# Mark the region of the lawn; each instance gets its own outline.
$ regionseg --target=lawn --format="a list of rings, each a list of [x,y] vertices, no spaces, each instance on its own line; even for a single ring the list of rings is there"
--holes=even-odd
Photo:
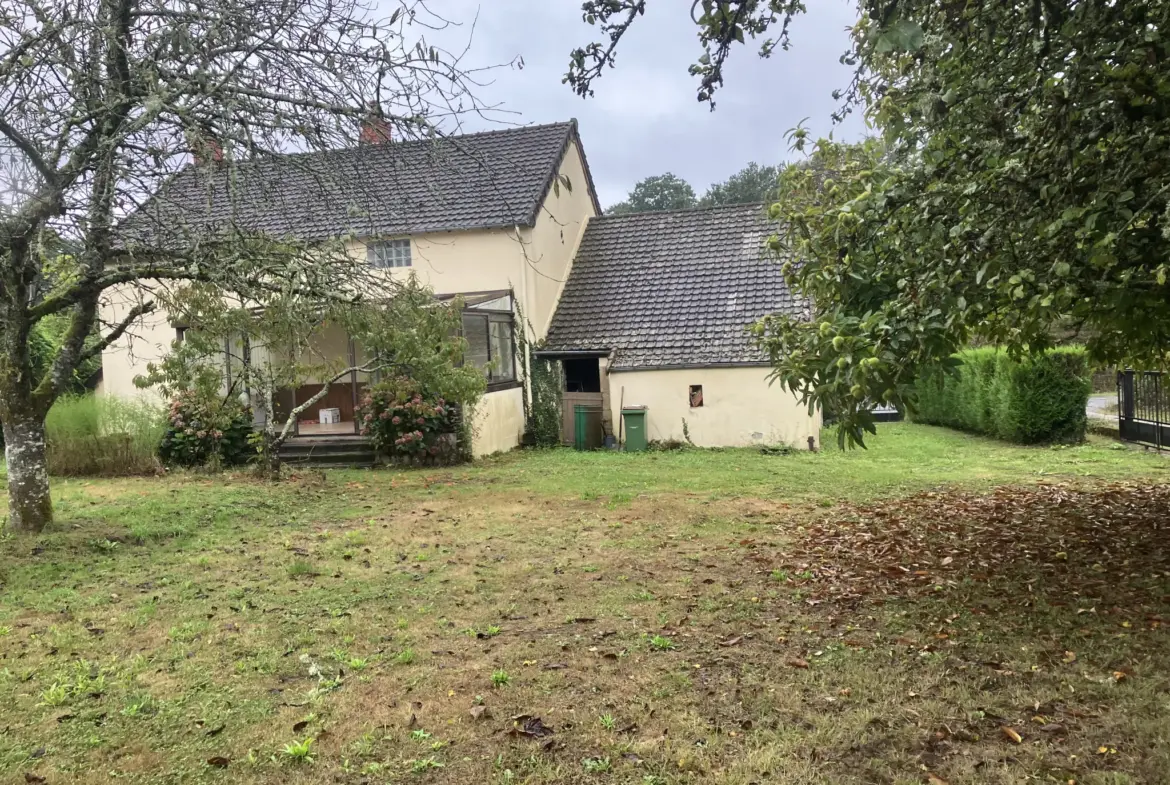
[[[57,482],[58,524],[39,538],[9,537],[0,542],[0,702],[0,780],[35,783],[729,783],[1016,783],[1028,781],[1110,785],[1163,782],[1170,767],[1170,531],[1168,459],[1099,441],[1067,448],[1019,448],[919,425],[884,425],[868,451],[774,454],[748,450],[630,454],[519,452],[451,470],[307,472],[275,485],[242,474]]]

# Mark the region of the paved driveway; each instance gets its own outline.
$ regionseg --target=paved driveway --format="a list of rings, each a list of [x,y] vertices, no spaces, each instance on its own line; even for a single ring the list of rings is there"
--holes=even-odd
[[[1116,420],[1117,416],[1116,405],[1117,407],[1117,395],[1114,393],[1107,393],[1103,394],[1094,394],[1089,397],[1086,408],[1087,417],[1102,419]]]

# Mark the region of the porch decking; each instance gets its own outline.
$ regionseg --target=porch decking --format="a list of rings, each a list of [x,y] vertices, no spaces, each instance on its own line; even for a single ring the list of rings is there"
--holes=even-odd
[[[302,422],[298,424],[299,437],[340,436],[358,436],[354,421],[343,421],[336,423]]]

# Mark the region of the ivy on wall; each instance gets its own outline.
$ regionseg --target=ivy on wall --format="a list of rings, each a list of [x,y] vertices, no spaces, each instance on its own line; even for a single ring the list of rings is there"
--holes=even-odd
[[[551,447],[559,445],[561,434],[562,412],[562,392],[565,385],[561,361],[533,358],[529,383],[532,393],[527,416],[526,442],[539,447]]]
[[[525,318],[520,304],[516,301],[515,306],[518,323],[523,327],[513,331],[516,354],[518,358],[530,358],[523,376],[525,428],[524,443],[529,446],[552,447],[560,444],[562,410],[562,392],[564,388],[563,368],[560,361],[537,358],[528,353],[540,347],[531,343],[528,337],[530,325]]]

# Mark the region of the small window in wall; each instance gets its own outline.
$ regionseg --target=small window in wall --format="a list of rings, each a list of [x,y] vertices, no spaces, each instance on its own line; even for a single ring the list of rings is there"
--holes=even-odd
[[[411,247],[409,239],[395,239],[397,240],[377,241],[368,242],[366,246],[368,263],[373,267],[382,268],[399,268],[411,266]]]
[[[702,385],[690,385],[689,390],[689,402],[691,408],[698,408],[703,406],[703,390]]]
[[[185,340],[186,333],[188,328],[183,326],[179,326],[175,328],[176,334],[176,343],[182,344]]]

